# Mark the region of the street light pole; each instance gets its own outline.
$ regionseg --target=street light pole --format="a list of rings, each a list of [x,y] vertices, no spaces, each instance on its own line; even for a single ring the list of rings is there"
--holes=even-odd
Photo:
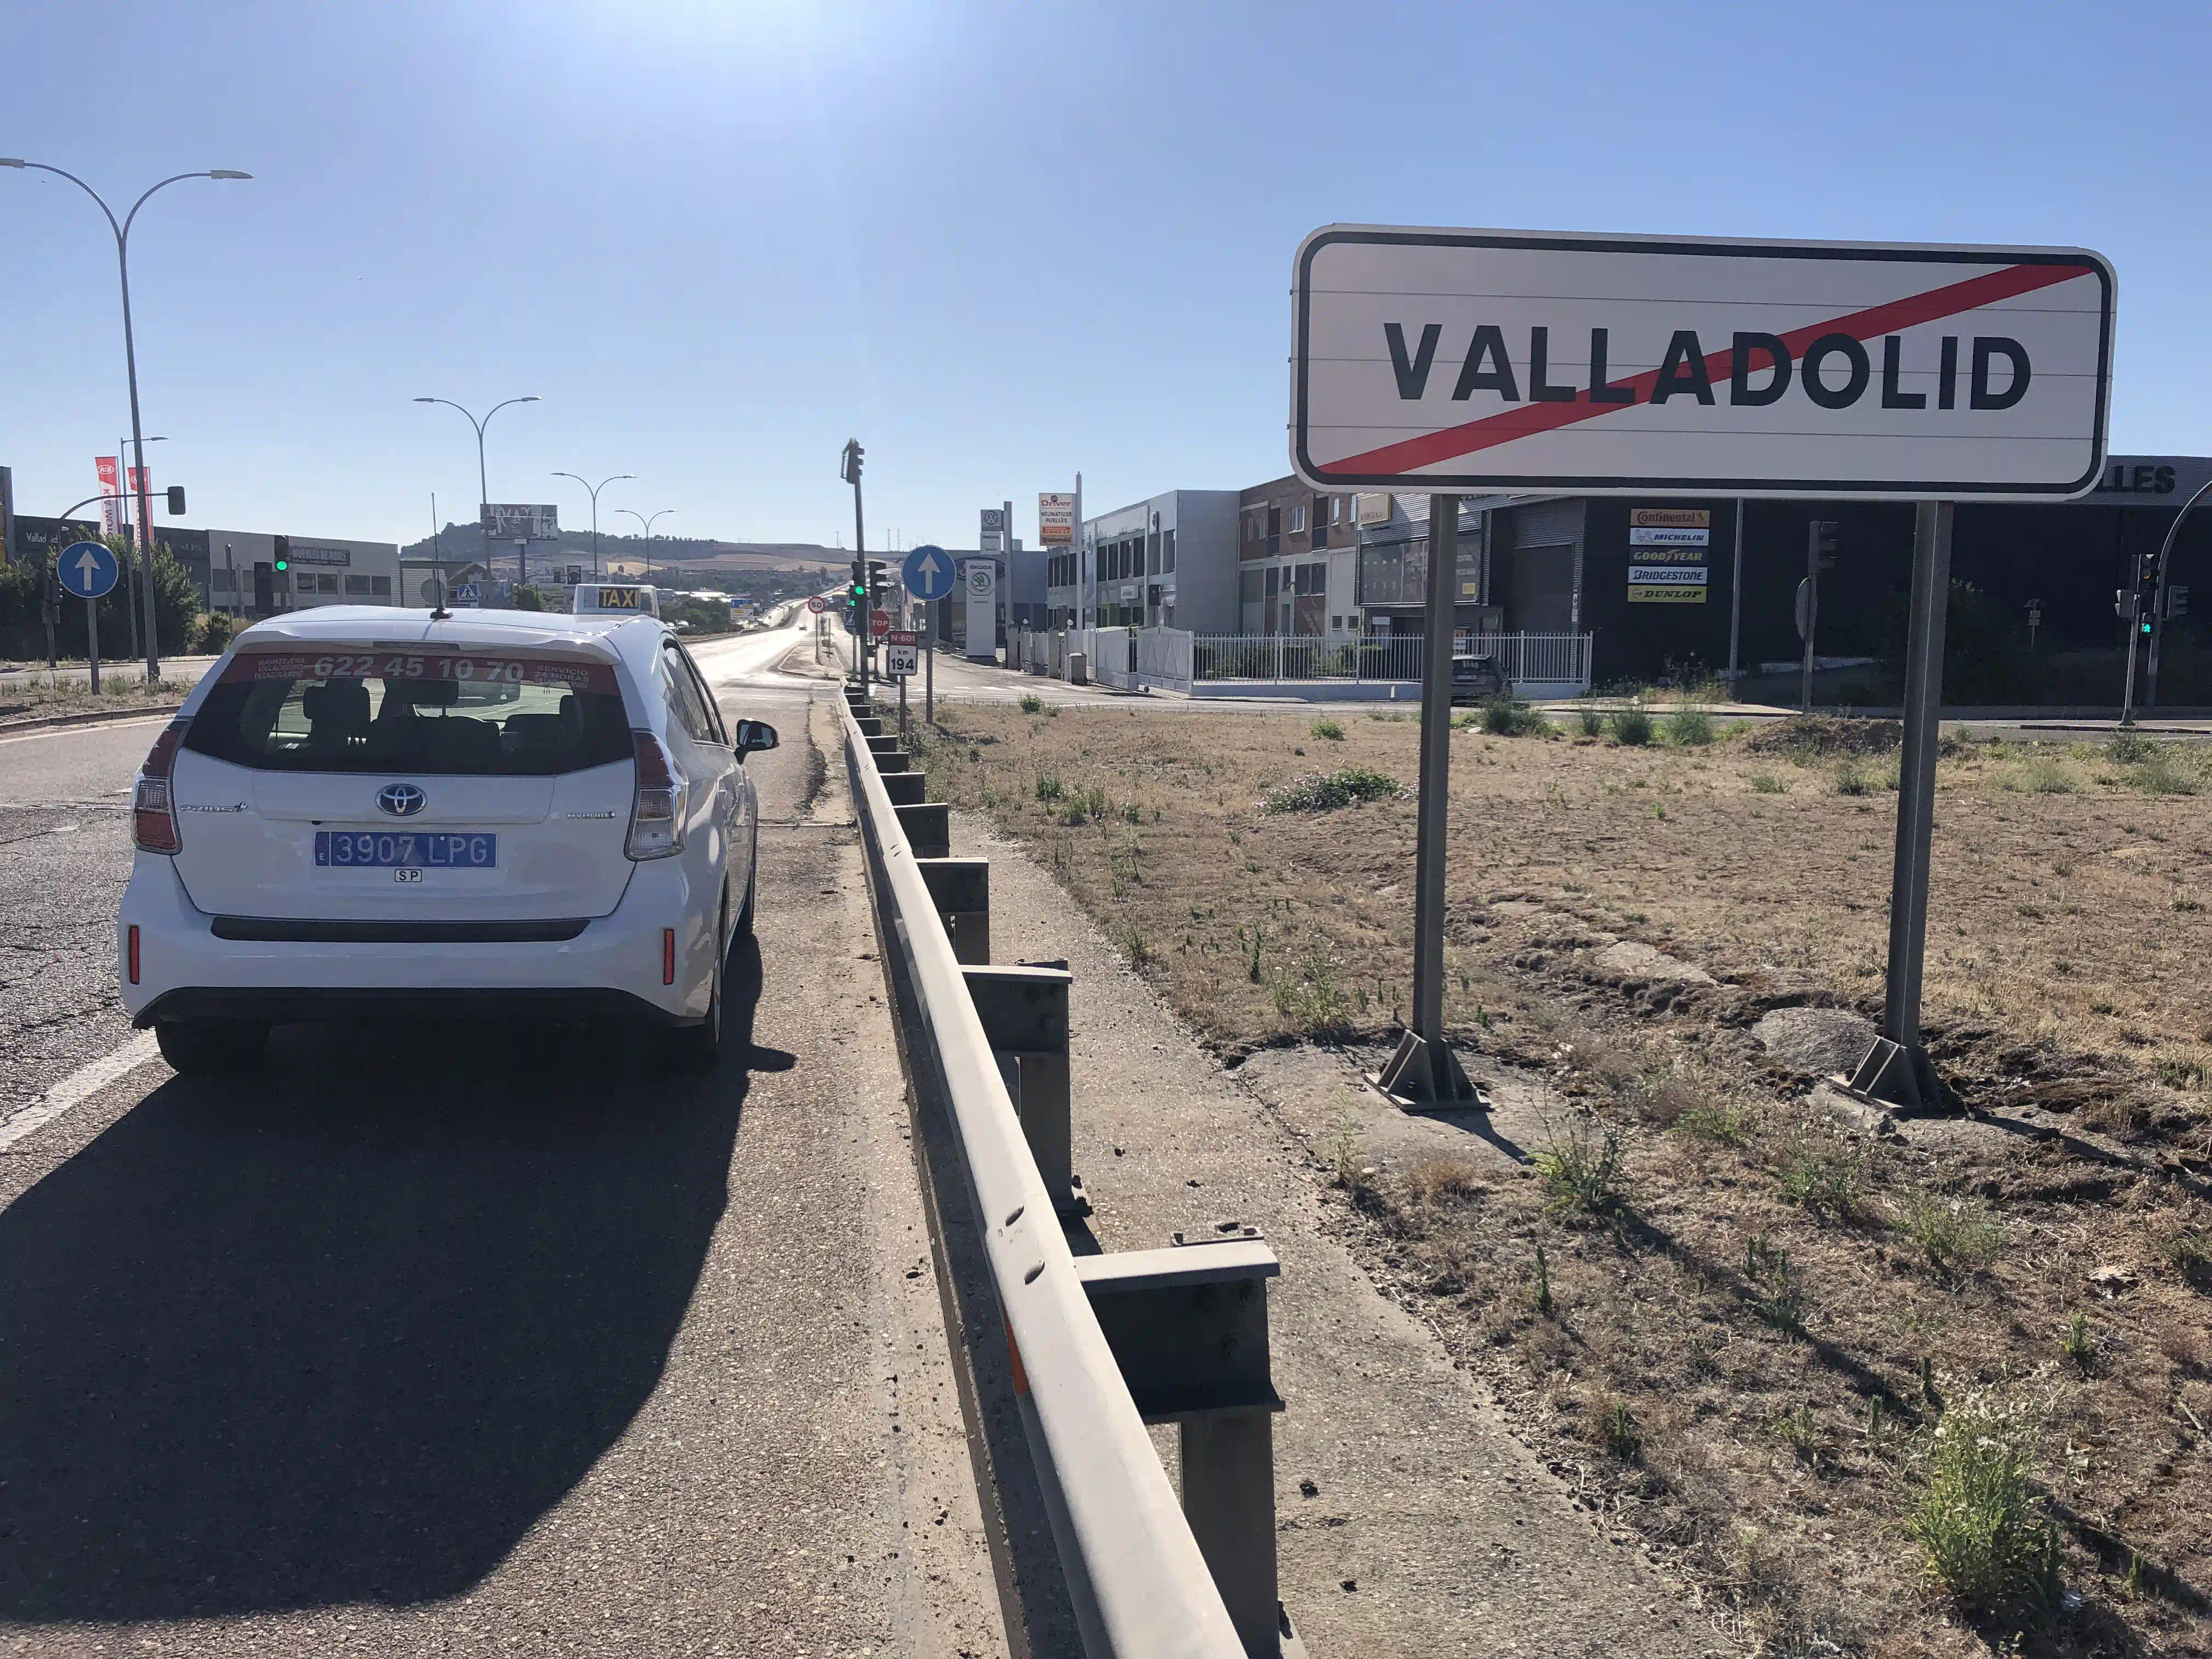
[[[220,169],[188,173],[161,179],[143,193],[119,224],[103,198],[82,179],[60,168],[18,158],[0,157],[0,167],[46,172],[64,178],[92,197],[108,220],[116,239],[126,351],[126,363],[135,459],[140,477],[138,541],[146,580],[140,584],[143,594],[146,672],[149,684],[160,677],[148,507],[143,484],[144,471],[144,443],[135,362],[135,342],[130,301],[126,240],[137,214],[152,195],[167,185],[189,179],[200,178],[219,180],[249,180],[252,175],[237,170]]]
[[[130,620],[131,655],[137,656],[139,651],[139,628],[135,587],[130,559],[122,559],[118,561],[121,567],[125,592],[125,611]],[[128,476],[118,479],[118,493],[127,496],[131,493]],[[126,439],[118,439],[118,463],[122,463]],[[149,444],[167,441],[166,435],[145,438],[143,442]]]
[[[478,443],[480,482],[480,519],[483,507],[489,504],[488,479],[485,459],[484,430],[489,421],[500,410],[513,404],[539,401],[538,398],[533,395],[510,398],[493,406],[480,421],[465,407],[450,400],[434,397],[417,397],[413,401],[422,404],[441,404],[454,408],[469,420],[475,430]],[[489,520],[485,519],[482,524],[483,560],[488,581],[491,574],[491,556]]]
[[[646,567],[644,580],[649,586],[652,580],[650,556],[650,543],[653,524],[659,517],[666,515],[677,510],[672,508],[657,510],[648,517],[632,509],[617,509],[616,511],[638,519],[644,529]]]
[[[556,471],[551,476],[569,478],[586,484],[591,497],[593,559],[593,579],[599,580],[600,574],[599,534],[597,516],[597,495],[606,484],[619,480],[634,478],[635,475],[613,475],[595,486],[578,474]]]

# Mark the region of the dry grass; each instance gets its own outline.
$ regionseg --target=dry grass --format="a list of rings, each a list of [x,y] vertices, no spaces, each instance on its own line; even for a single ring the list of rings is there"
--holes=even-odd
[[[2178,1652],[2212,1649],[2212,1366],[2203,1335],[2212,1306],[2212,930],[2205,901],[2212,751],[1974,747],[1942,761],[1928,970],[1929,1028],[1946,1075],[1974,1106],[2010,1113],[2032,1102],[2056,1130],[2010,1135],[1970,1122],[1911,1125],[1900,1145],[1854,1139],[1807,1108],[1745,1033],[1762,1008],[1805,1001],[1875,1006],[1886,927],[1894,747],[1861,730],[1622,744],[1455,732],[1446,1015],[1478,1065],[1539,1079],[1565,1103],[1531,1178],[1475,1154],[1401,1168],[1364,1158],[1349,1126],[1322,1150],[1346,1203],[1342,1223],[1378,1279],[1414,1298],[1534,1437],[1617,1494],[1618,1508],[1704,1582],[1738,1632],[1774,1651],[1968,1656],[2015,1639],[2027,1653]],[[948,710],[930,785],[1024,839],[1112,937],[1146,941],[1139,968],[1221,1050],[1380,1038],[1407,1003],[1413,802],[1406,796],[1276,812],[1263,803],[1326,765],[1412,783],[1414,722],[1368,719],[1317,744],[1306,718],[1072,709],[1053,721],[966,706]],[[1947,1411],[2039,1401],[1996,1463],[1945,1449]],[[1616,942],[1652,948],[1703,978],[1606,963]],[[2045,1605],[2048,1565],[2081,1601]],[[2111,1263],[2124,1279],[2100,1298],[2090,1275]],[[1836,787],[1847,763],[1864,793]]]
[[[111,710],[125,710],[139,706],[175,704],[192,690],[190,680],[166,679],[148,684],[142,668],[125,662],[120,668],[110,667],[103,672],[101,690],[95,697],[87,684],[63,678],[50,684],[34,684],[35,675],[27,675],[23,683],[0,687],[0,723]]]

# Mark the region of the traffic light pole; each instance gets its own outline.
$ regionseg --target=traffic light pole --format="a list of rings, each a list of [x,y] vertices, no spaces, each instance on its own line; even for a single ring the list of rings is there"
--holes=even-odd
[[[861,611],[856,638],[855,652],[864,698],[871,690],[872,645],[874,592],[866,552],[860,447],[855,441],[849,441],[846,449],[847,473],[853,488],[855,528],[855,556],[860,574]]]
[[[2153,708],[2157,707],[2157,687],[2163,627],[2168,607],[2170,559],[2184,521],[2189,514],[2212,489],[2212,479],[2209,479],[2185,501],[2170,526],[2159,556],[2154,599],[2154,608],[2148,662],[2145,706]],[[2141,629],[2135,627],[2130,632],[2130,641]],[[2130,671],[2130,684],[2132,688],[2133,675]]]

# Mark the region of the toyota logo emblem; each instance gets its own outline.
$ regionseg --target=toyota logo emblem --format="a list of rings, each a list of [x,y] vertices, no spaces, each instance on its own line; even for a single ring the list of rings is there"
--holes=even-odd
[[[423,809],[427,799],[423,791],[412,784],[396,784],[386,785],[377,793],[377,805],[382,811],[397,818],[416,815]]]

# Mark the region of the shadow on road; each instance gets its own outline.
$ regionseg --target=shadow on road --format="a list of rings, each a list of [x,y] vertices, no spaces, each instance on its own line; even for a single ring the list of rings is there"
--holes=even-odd
[[[265,1074],[242,1086],[168,1082],[0,1215],[0,1620],[122,1621],[369,1601],[410,1604],[462,1593],[494,1568],[623,1432],[655,1387],[720,1215],[749,1065],[771,1070],[785,1056],[750,1047],[760,958],[746,940],[731,963],[724,1065],[708,1079],[656,1083],[621,1035],[453,1028],[283,1031]]]

